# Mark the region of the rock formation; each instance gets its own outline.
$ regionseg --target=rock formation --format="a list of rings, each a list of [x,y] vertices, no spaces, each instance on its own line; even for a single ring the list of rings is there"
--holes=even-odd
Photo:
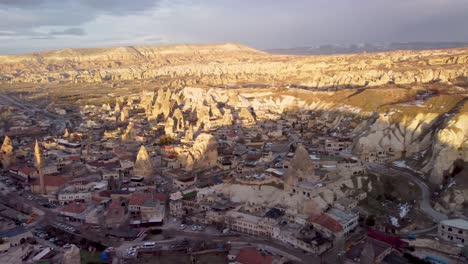
[[[5,136],[3,143],[0,149],[0,162],[3,168],[7,168],[13,165],[15,165],[16,161],[16,156],[11,139],[7,136]]]
[[[227,43],[214,45],[181,45],[158,47],[121,47],[94,49],[71,49],[20,55],[8,55],[0,57],[0,71],[3,75],[2,79],[11,82],[32,82],[39,83],[57,80],[75,82],[96,82],[153,79],[168,76],[172,77],[170,84],[180,86],[188,86],[196,84],[213,85],[225,85],[240,83],[263,83],[292,84],[321,89],[349,87],[378,86],[389,84],[410,84],[440,82],[447,83],[459,77],[467,77],[468,49],[435,50],[431,51],[402,51],[332,56],[301,56],[271,55],[237,44]],[[108,68],[109,63],[116,63],[114,67]],[[17,70],[26,68],[29,70]],[[243,61],[248,60],[248,64]]]
[[[133,169],[133,172],[136,177],[142,177],[146,179],[144,180],[151,180],[154,175],[154,170],[152,162],[146,149],[143,145],[142,145],[139,150],[137,156]]]
[[[443,179],[443,176],[455,176],[454,173],[458,173],[456,170],[456,163],[460,164],[458,172],[464,167],[463,163],[468,163],[468,100],[465,100],[464,104],[458,112],[437,132],[432,140],[433,140],[431,155],[422,170],[430,175],[429,180],[434,183],[441,183]]]
[[[230,109],[226,109],[222,118],[223,118],[222,123],[222,125],[228,126],[233,124],[233,121],[234,119]]]
[[[68,138],[70,135],[68,129],[69,128],[65,128],[65,129],[64,133],[63,138]]]
[[[130,141],[135,139],[136,134],[133,123],[131,121],[127,126],[127,127],[123,135],[122,136],[122,140],[125,141]]]
[[[120,113],[121,109],[119,102],[117,102],[115,106],[114,111],[116,113]]]
[[[217,162],[218,155],[217,148],[217,144],[216,140],[212,135],[208,134],[202,133],[196,139],[193,145],[188,154],[190,157],[186,158],[191,162],[187,162],[186,170],[201,169],[207,169],[216,166]]]
[[[174,118],[170,117],[168,118],[167,119],[164,128],[165,135],[170,136],[168,137],[173,137],[174,135],[175,122]]]
[[[241,108],[240,112],[239,113],[239,118],[251,123],[255,122],[255,119],[250,111],[246,108]]]
[[[185,133],[185,138],[184,136],[185,141],[193,141],[194,137],[194,133],[193,126],[189,126]]]
[[[174,120],[175,130],[178,131],[183,131],[184,127],[184,118],[182,112],[179,108],[176,108],[174,111],[173,115],[172,115]]]
[[[315,175],[314,170],[314,164],[313,164],[309,154],[302,144],[299,144],[296,150],[293,158],[291,159],[288,170],[285,175],[286,179],[285,186],[285,191],[291,191],[294,187],[294,186],[300,182],[315,182],[320,179]]]

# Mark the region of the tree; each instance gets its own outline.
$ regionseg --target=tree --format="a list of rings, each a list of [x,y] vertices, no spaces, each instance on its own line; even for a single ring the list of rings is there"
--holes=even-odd
[[[376,220],[374,215],[369,215],[366,219],[366,220],[365,224],[368,226],[374,226],[376,221]]]

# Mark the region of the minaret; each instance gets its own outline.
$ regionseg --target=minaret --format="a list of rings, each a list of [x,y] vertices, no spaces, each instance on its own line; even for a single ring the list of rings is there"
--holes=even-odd
[[[37,169],[39,173],[40,187],[40,193],[43,195],[47,194],[46,193],[44,179],[44,177],[42,169],[42,159],[38,141],[37,142],[37,138],[35,142],[34,158],[36,169]]]

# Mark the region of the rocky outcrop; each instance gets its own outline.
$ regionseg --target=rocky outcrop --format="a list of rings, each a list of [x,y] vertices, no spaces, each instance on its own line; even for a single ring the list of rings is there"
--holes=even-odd
[[[311,159],[309,154],[302,144],[299,144],[294,154],[294,156],[290,162],[288,171],[286,173],[285,178],[286,176],[285,190],[290,191],[294,188],[297,183],[302,182],[315,182],[320,179],[315,175],[314,170],[314,165]]]
[[[153,176],[154,170],[152,162],[146,149],[144,146],[141,146],[138,152],[135,163],[133,168],[133,172],[135,176],[144,178],[147,180],[151,180]]]
[[[16,161],[16,156],[11,139],[7,136],[5,136],[3,143],[0,149],[0,163],[3,168],[7,168],[13,165],[15,165]]]
[[[444,176],[455,176],[455,174],[462,170],[465,162],[468,162],[468,100],[464,100],[463,105],[457,113],[453,113],[453,117],[447,120],[446,124],[442,125],[433,139],[431,152],[422,170],[429,175],[429,180],[434,183],[441,183]]]
[[[217,148],[217,144],[216,140],[212,135],[203,133],[198,135],[193,145],[188,154],[186,165],[186,170],[198,170],[211,168],[217,165],[217,161],[218,155]]]
[[[418,105],[398,105],[390,106],[379,115],[377,119],[370,127],[357,141],[355,152],[361,156],[363,160],[383,162],[414,157],[421,162],[413,165],[427,175],[429,180],[435,184],[443,183],[444,177],[450,175],[453,171],[457,160],[468,161],[467,135],[468,131],[468,114],[464,96],[443,95],[433,97],[425,102]]]
[[[32,54],[0,56],[0,73],[7,82],[22,82],[45,83],[57,80],[75,82],[99,82],[154,79],[169,77],[168,85],[179,87],[201,85],[225,85],[249,83],[292,84],[321,89],[349,87],[374,87],[392,83],[397,84],[407,84],[441,82],[447,83],[461,77],[467,77],[468,49],[437,50],[429,51],[401,51],[382,53],[330,56],[297,56],[271,55],[236,44],[227,43],[216,45],[183,45],[156,47],[122,47],[102,49],[71,49]]]

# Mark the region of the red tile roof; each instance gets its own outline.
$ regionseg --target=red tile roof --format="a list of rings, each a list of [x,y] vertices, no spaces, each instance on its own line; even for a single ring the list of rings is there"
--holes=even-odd
[[[69,180],[69,179],[59,176],[44,176],[44,180],[45,186],[54,186],[59,187],[65,185]],[[40,182],[39,178],[35,178],[37,179],[34,179],[33,185],[39,185],[40,183]]]
[[[315,223],[329,230],[334,233],[338,233],[343,231],[344,230],[342,225],[336,220],[330,216],[326,214],[322,213],[322,214],[314,216],[309,217],[309,221],[313,223]]]
[[[164,202],[167,200],[167,196],[165,194],[159,193],[133,193],[130,195],[129,204],[130,205],[143,205],[146,200],[155,199],[157,199]]]
[[[236,257],[236,261],[241,263],[244,264],[270,264],[274,261],[273,260],[272,256],[266,255],[265,255],[260,252],[255,248],[242,248],[239,253],[240,254]]]
[[[64,212],[72,213],[77,214],[83,213],[87,208],[87,205],[83,203],[70,203],[62,208],[61,211]]]
[[[27,175],[31,175],[35,173],[36,171],[36,169],[35,168],[27,167],[20,167],[18,171],[22,173]]]

